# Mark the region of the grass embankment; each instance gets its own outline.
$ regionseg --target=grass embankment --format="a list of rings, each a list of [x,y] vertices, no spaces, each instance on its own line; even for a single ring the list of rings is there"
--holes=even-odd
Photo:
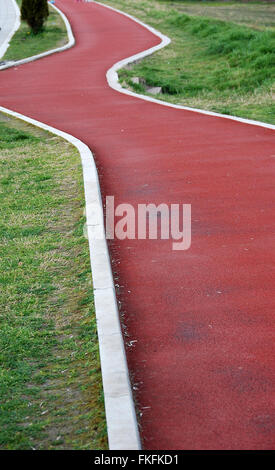
[[[261,16],[261,26],[249,27],[212,18],[189,16],[180,11],[188,6],[194,10],[195,3],[185,5],[185,2],[141,1],[112,0],[104,2],[130,13],[161,31],[172,39],[172,44],[129,69],[124,69],[119,72],[119,77],[122,84],[140,93],[146,93],[142,84],[132,84],[131,77],[136,76],[144,79],[149,86],[161,86],[163,91],[157,98],[174,103],[262,121],[275,124],[275,29],[263,27],[265,22]],[[220,5],[225,13],[227,7],[226,3],[213,5],[208,3],[208,10],[218,11]],[[263,5],[254,5],[255,19],[257,15],[257,8]]]
[[[179,11],[190,15],[211,17],[225,21],[228,21],[258,29],[271,28],[275,28],[275,4],[270,2],[268,3],[260,1],[261,2],[252,1],[248,0],[244,2],[239,1],[237,2],[225,0],[224,2],[206,1],[185,1],[178,2],[173,2],[173,6]],[[162,0],[165,2],[169,2],[171,0]]]
[[[67,34],[66,27],[59,13],[57,13],[50,5],[49,8],[50,14],[45,24],[44,31],[34,36],[26,22],[21,22],[20,27],[11,40],[9,48],[1,61],[12,61],[21,59],[35,55],[61,46],[67,43]],[[19,7],[21,6],[21,0],[17,0]]]
[[[106,437],[104,407],[89,257],[88,244],[83,234],[83,214],[84,198],[80,157],[76,149],[62,139],[14,119],[0,115],[0,306],[0,449],[106,449]]]

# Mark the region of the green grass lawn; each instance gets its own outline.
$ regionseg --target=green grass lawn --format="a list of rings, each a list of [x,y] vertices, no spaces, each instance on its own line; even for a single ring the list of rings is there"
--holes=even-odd
[[[73,146],[59,138],[0,113],[0,306],[0,449],[105,449],[107,445],[104,406],[89,257],[88,244],[83,234],[83,217],[84,199],[80,155]]]
[[[174,2],[155,0],[107,0],[103,2],[133,15],[167,35],[173,40],[170,45],[136,65],[119,72],[120,81],[124,86],[145,94],[144,86],[132,84],[131,77],[137,76],[143,78],[149,86],[161,86],[163,91],[157,98],[173,103],[262,121],[275,124],[275,39],[274,18],[275,6],[259,4],[248,5],[233,3],[191,2]],[[249,12],[247,23],[250,27],[242,25],[247,12]],[[193,15],[207,14],[209,17]],[[237,14],[238,8],[241,14]],[[188,11],[188,16],[184,11]]]
[[[46,22],[44,31],[34,36],[26,22],[21,22],[20,27],[11,40],[9,48],[1,61],[12,61],[21,59],[35,55],[61,46],[67,43],[67,34],[66,27],[60,15],[50,6],[49,7],[50,14]],[[21,0],[17,0],[18,5],[21,6]]]

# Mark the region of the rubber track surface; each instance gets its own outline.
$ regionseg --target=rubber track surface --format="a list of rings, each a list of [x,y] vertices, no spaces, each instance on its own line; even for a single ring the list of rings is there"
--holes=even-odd
[[[2,105],[74,135],[89,145],[95,155],[99,171],[103,197],[114,194],[116,203],[180,203],[192,203],[192,247],[187,251],[172,251],[170,240],[114,241],[110,246],[121,309],[130,340],[137,340],[127,351],[129,366],[136,389],[136,398],[141,414],[140,420],[144,448],[152,449],[274,449],[275,408],[274,403],[274,277],[275,263],[274,230],[275,134],[272,130],[188,111],[173,109],[121,94],[109,88],[105,76],[107,70],[117,61],[158,44],[159,39],[132,20],[99,5],[68,0],[58,0],[56,5],[64,11],[71,23],[77,44],[70,50],[0,73],[0,101]]]

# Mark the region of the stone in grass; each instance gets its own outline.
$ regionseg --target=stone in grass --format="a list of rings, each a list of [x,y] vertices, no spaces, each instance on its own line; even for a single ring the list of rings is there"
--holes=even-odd
[[[138,77],[132,77],[131,80],[131,82],[135,84],[139,84],[140,82],[140,78]]]
[[[152,88],[147,88],[147,90],[146,91],[151,94],[156,95],[162,93],[162,87],[150,87]]]
[[[147,86],[146,83],[145,79],[140,77],[131,77],[131,79],[130,79],[133,84],[140,84],[146,87]]]

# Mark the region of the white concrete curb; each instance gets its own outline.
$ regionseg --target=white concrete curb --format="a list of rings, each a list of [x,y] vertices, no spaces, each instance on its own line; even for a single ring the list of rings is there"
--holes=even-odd
[[[72,31],[71,26],[65,14],[54,5],[50,3],[48,4],[57,11],[61,16],[65,24],[67,32],[68,38],[68,43],[63,46],[26,58],[22,59],[16,61],[8,62],[0,67],[0,70],[3,70],[12,67],[21,65],[30,62],[37,60],[55,53],[64,51],[74,46],[75,42],[75,39]],[[20,20],[17,28],[17,30],[20,24]],[[15,0],[12,1],[16,3]],[[20,11],[19,14],[20,16]]]
[[[7,50],[10,44],[10,41],[13,36],[19,27],[20,25],[20,11],[17,3],[16,0],[11,0],[12,3],[15,10],[16,18],[15,24],[4,42],[0,48],[0,59],[3,57]]]
[[[121,330],[114,285],[107,244],[104,234],[104,219],[98,175],[92,152],[86,144],[71,135],[33,119],[0,106],[0,111],[57,135],[66,140],[76,147],[80,153],[82,162],[86,208],[87,227],[94,292],[95,306],[103,383],[109,446],[109,450],[140,450],[141,446],[127,363]],[[97,239],[99,233],[103,234],[102,239]]]
[[[137,19],[133,16],[108,5],[95,1],[99,5],[112,10],[131,19],[145,28],[161,39],[161,43],[147,50],[124,59],[116,63],[107,71],[106,75],[109,86],[118,92],[133,96],[137,98],[152,102],[160,105],[177,109],[185,110],[216,117],[220,117],[224,119],[228,119],[244,123],[258,126],[275,130],[275,125],[253,120],[246,119],[234,116],[226,115],[200,109],[187,107],[166,102],[149,96],[136,93],[122,87],[119,82],[117,71],[129,64],[142,59],[150,55],[156,51],[170,44],[171,39],[161,33],[155,29]]]

